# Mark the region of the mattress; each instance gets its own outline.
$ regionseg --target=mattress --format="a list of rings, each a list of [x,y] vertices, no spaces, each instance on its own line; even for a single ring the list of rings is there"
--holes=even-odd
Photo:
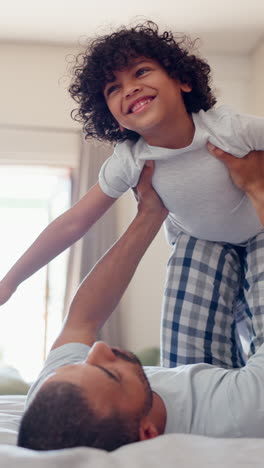
[[[0,466],[4,468],[139,468],[203,468],[210,467],[217,468],[264,467],[264,439],[221,439],[182,434],[176,434],[164,435],[151,440],[128,445],[120,448],[110,453],[100,450],[85,447],[55,451],[37,452],[15,446],[20,419],[23,411],[25,396],[0,396]]]

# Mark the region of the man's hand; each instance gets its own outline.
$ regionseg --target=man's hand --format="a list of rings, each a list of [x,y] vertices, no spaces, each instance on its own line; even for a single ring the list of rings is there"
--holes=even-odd
[[[264,151],[253,151],[244,157],[242,158],[238,158],[227,153],[216,147],[210,143],[207,144],[208,148],[211,154],[226,165],[230,173],[231,178],[236,186],[248,194],[253,194],[259,191],[264,192]]]
[[[226,153],[208,142],[207,146],[210,153],[225,164],[235,185],[246,193],[252,202],[263,225],[264,225],[264,151],[253,151],[241,159]]]
[[[154,172],[155,168],[154,161],[146,161],[140,176],[137,186],[133,189],[135,197],[138,203],[138,212],[144,212],[148,217],[152,214],[157,215],[160,210],[160,215],[164,215],[164,220],[168,214],[168,211],[163,204],[160,198],[152,186],[152,179]]]

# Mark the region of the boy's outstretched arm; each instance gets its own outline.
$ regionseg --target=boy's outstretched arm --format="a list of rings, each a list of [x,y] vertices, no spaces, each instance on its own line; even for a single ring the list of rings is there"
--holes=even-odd
[[[4,304],[10,297],[19,285],[22,282],[41,268],[83,236],[88,230],[104,213],[114,202],[116,199],[108,196],[102,191],[98,183],[90,189],[84,197],[71,208],[52,222],[39,236],[24,254],[20,258],[9,271],[0,283],[0,305]]]
[[[263,225],[264,225],[264,151],[253,151],[244,157],[240,158],[235,157],[221,150],[210,143],[208,143],[208,149],[211,153],[214,156],[225,164],[235,185],[246,193],[250,199]]]
[[[116,307],[128,285],[142,257],[159,230],[168,213],[158,196],[151,185],[154,166],[154,162],[148,161],[148,166],[144,166],[136,191],[136,196],[138,203],[138,213],[124,234],[101,259],[83,281],[78,290],[72,302],[69,313],[61,333],[53,345],[53,349],[63,344],[71,342],[79,342],[91,345],[96,341],[98,332]]]

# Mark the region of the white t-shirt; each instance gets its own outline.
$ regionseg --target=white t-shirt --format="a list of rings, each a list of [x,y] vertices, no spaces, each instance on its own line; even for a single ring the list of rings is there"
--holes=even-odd
[[[149,380],[152,390],[159,394],[165,404],[167,415],[165,433],[188,433],[219,437],[264,437],[264,343],[254,356],[250,357],[245,367],[238,370],[227,370],[203,363],[199,364],[185,365],[170,369],[159,367],[143,367]],[[43,369],[38,378],[29,391],[26,405],[30,404],[45,379],[57,368],[62,366],[80,362],[85,359],[90,348],[84,344],[76,343],[71,343],[62,346],[50,352]]]
[[[187,147],[179,149],[169,149],[150,146],[141,138],[136,142],[126,141],[116,145],[113,155],[104,162],[99,175],[99,184],[103,191],[111,197],[118,197],[130,188],[136,186],[145,160],[155,160],[155,171],[153,179],[153,185],[170,212],[165,224],[168,239],[170,243],[174,242],[178,232],[182,231],[196,238],[219,242],[228,242],[236,244],[241,244],[257,234],[263,229],[254,209],[246,195],[234,185],[224,164],[215,159],[206,148],[207,141],[238,157],[242,157],[252,150],[264,150],[264,118],[247,115],[236,114],[227,107],[223,106],[219,108],[192,114],[195,127],[195,133],[192,143]]]

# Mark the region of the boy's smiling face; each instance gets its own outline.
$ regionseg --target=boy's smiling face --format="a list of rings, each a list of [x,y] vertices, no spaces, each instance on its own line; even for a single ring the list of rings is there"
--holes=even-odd
[[[126,68],[114,72],[114,80],[107,83],[104,89],[104,96],[109,109],[121,128],[132,130],[143,136],[149,144],[153,144],[153,137],[156,141],[157,132],[169,132],[187,117],[189,119],[181,92],[190,92],[191,88],[188,84],[184,84],[169,76],[164,68],[155,60],[143,57],[134,58]]]

